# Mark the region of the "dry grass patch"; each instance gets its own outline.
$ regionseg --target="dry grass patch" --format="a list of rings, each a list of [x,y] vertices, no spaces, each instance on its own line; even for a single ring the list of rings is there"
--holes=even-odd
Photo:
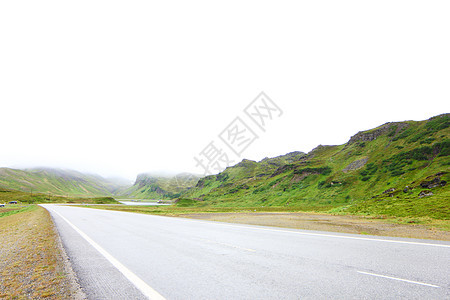
[[[22,212],[0,218],[0,299],[73,299],[75,294],[73,284],[66,271],[57,234],[50,216],[46,210],[37,206],[30,206]]]
[[[259,213],[213,213],[191,214],[180,214],[179,217],[216,221],[266,226],[312,230],[339,232],[357,234],[366,234],[384,236],[401,237],[450,241],[450,232],[422,225],[408,224],[395,224],[396,219],[379,219],[372,217],[368,217],[348,215],[335,215],[314,213],[292,212],[273,213],[271,212],[263,212]]]

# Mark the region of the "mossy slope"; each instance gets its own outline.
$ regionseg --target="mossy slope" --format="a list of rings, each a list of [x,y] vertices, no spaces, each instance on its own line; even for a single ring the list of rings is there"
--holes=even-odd
[[[450,141],[450,114],[443,114],[424,121],[411,121],[387,123],[374,129],[357,133],[345,145],[327,146],[319,146],[307,154],[298,153],[294,158],[288,153],[289,161],[282,156],[274,159],[267,159],[257,162],[246,160],[218,174],[200,179],[196,187],[186,192],[182,198],[196,200],[193,205],[236,206],[248,207],[263,206],[295,206],[314,209],[332,209],[336,212],[347,211],[354,213],[375,213],[399,216],[424,216],[441,219],[450,219],[449,167]]]

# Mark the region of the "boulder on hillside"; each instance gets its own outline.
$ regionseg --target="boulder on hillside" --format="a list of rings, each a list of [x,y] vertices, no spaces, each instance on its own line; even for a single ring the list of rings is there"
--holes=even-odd
[[[420,183],[420,187],[430,189],[441,186],[445,186],[447,182],[443,180],[442,180],[438,177],[436,177],[432,180],[428,181],[424,181]]]
[[[422,191],[418,194],[419,198],[420,198],[433,195],[433,194],[434,193],[429,190],[424,190],[426,191]]]
[[[395,188],[391,188],[389,189],[384,191],[383,194],[391,193],[395,191]]]

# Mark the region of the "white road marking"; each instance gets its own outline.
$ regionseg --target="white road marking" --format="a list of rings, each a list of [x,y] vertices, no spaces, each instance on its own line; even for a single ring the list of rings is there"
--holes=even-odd
[[[409,280],[404,279],[395,277],[388,276],[377,274],[366,272],[360,271],[356,271],[359,273],[363,274],[368,275],[385,278],[394,280],[406,282],[415,284],[427,286],[436,288],[440,288],[440,287],[435,285],[426,283]]]
[[[327,237],[348,239],[361,240],[373,241],[382,242],[404,244],[430,246],[450,248],[450,245],[442,244],[425,243],[393,240],[372,238],[358,237],[338,235],[327,234],[315,233],[304,232],[289,230],[275,229],[258,227],[254,227],[238,225],[231,224],[223,222],[215,221],[203,221],[191,219],[183,218],[179,218],[179,219],[202,223],[212,224],[231,227],[251,229],[256,230],[260,230],[276,232],[290,233],[302,235],[317,236]],[[158,217],[163,217],[162,215]]]
[[[121,263],[105,250],[90,238],[83,232],[58,212],[52,209],[52,211],[62,218],[65,221],[78,233],[90,244],[98,251],[115,267],[139,290],[147,297],[150,299],[161,300],[165,300],[165,298],[147,284],[130,270]]]

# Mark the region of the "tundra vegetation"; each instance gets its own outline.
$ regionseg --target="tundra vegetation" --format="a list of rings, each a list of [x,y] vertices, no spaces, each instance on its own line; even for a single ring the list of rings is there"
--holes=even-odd
[[[0,204],[17,200],[19,204],[0,207],[0,265],[1,275],[0,298],[48,298],[59,299],[72,296],[75,291],[61,258],[62,254],[50,215],[36,203],[84,203],[89,207],[174,216],[182,216],[223,221],[324,230],[332,230],[386,235],[431,238],[449,240],[450,222],[449,158],[450,114],[443,114],[424,121],[411,121],[388,123],[373,129],[356,133],[345,145],[319,146],[308,153],[296,152],[259,161],[244,160],[218,174],[199,178],[186,173],[170,178],[141,173],[133,185],[67,170],[41,169],[19,170],[0,168]],[[120,206],[114,197],[173,199],[175,206]],[[416,230],[397,231],[372,225],[379,221],[394,223]],[[315,225],[325,223],[330,226],[322,228]],[[300,222],[306,218],[314,222]],[[110,204],[99,206],[90,206],[93,204]]]
[[[345,145],[319,146],[307,154],[296,152],[273,158],[268,158],[259,162],[244,160],[220,173],[200,179],[195,187],[184,193],[177,202],[177,206],[210,207],[255,207],[260,208],[269,207],[290,208],[305,211],[325,211],[336,213],[416,218],[428,218],[442,220],[450,220],[450,192],[448,182],[450,178],[448,170],[450,163],[450,118],[448,113],[423,121],[412,121],[388,123],[374,129],[357,133]]]

